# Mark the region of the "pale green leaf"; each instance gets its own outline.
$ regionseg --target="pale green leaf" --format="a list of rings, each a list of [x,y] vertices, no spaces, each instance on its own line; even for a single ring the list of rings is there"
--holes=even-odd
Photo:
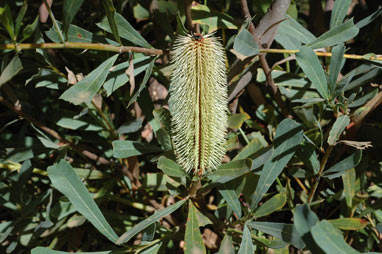
[[[131,229],[123,234],[116,242],[117,245],[119,245],[127,242],[138,233],[148,227],[152,224],[156,222],[160,219],[174,212],[175,211],[184,204],[187,200],[188,199],[183,199],[170,206],[163,209],[159,210],[149,217],[145,219],[136,225]]]
[[[319,222],[314,226],[313,226],[311,231],[314,239],[317,244],[324,250],[326,254],[358,254],[360,253],[347,244],[343,238],[342,233],[333,226],[330,222],[324,220]]]
[[[18,55],[15,55],[12,59],[0,74],[0,87],[5,83],[12,79],[12,78],[20,72],[23,68],[21,60],[20,60]]]
[[[333,146],[336,145],[337,142],[339,138],[345,129],[349,124],[350,123],[350,119],[349,116],[346,115],[342,115],[338,117],[332,127],[329,133],[328,141],[328,144]]]
[[[185,235],[184,242],[185,240],[184,253],[187,254],[204,254],[206,253],[206,249],[204,245],[202,236],[199,229],[199,224],[198,219],[196,214],[197,210],[191,201],[189,201],[189,208],[187,221],[186,226]]]
[[[244,225],[242,240],[240,246],[238,253],[239,254],[253,254],[255,249],[253,244],[252,241],[251,233],[247,226],[248,225]]]
[[[117,58],[119,54],[116,54],[105,61],[90,73],[83,79],[65,91],[59,98],[72,103],[76,105],[83,103],[90,103],[93,97],[98,91],[102,86],[110,70]]]
[[[246,29],[241,29],[236,37],[234,41],[233,49],[241,54],[245,56],[253,56],[258,54],[259,52],[258,46],[251,33]]]
[[[144,154],[148,153],[159,152],[163,150],[155,145],[143,143],[127,140],[117,140],[112,142],[113,150],[113,156],[116,158],[126,158],[130,157]]]
[[[334,3],[334,4],[331,15],[330,24],[330,29],[332,29],[342,24],[343,21],[347,14],[348,9],[352,1],[353,0],[336,0]]]
[[[305,244],[299,236],[294,225],[290,224],[283,223],[265,222],[248,222],[247,225],[253,228],[278,238],[285,242],[289,243],[300,249],[304,248]]]
[[[323,34],[315,40],[306,45],[306,46],[310,47],[314,49],[328,47],[342,43],[347,41],[353,38],[358,34],[359,30],[354,24],[353,22],[353,18],[346,22],[332,29],[331,29]]]
[[[251,208],[256,208],[259,202],[285,167],[294,154],[298,146],[301,142],[303,137],[303,133],[302,126],[295,121],[287,118],[280,123],[276,130],[276,134],[274,142],[274,152],[270,160],[265,163],[261,172],[260,178],[254,194],[252,196],[251,204]]]
[[[297,54],[296,52],[296,59],[298,63],[308,78],[312,83],[322,97],[327,100],[329,99],[329,95],[326,77],[323,69],[318,58],[311,48],[303,46]]]
[[[53,186],[65,195],[73,205],[79,213],[80,213],[87,219],[106,237],[111,241],[114,242],[119,238],[106,220],[102,213],[88,191],[85,186],[80,179],[75,173],[73,169],[67,161],[61,160],[58,164],[48,167],[48,175],[51,181]]]
[[[286,191],[282,191],[274,196],[270,199],[268,200],[262,205],[257,209],[253,215],[256,218],[262,217],[273,213],[274,212],[280,210],[286,203],[287,199],[287,195]]]
[[[63,32],[65,33],[66,37],[67,38],[69,26],[73,20],[75,16],[79,10],[84,0],[65,0],[63,6]]]

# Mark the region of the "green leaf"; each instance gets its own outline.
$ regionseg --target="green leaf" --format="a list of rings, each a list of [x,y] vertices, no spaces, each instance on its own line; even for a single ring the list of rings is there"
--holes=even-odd
[[[355,195],[356,191],[356,173],[354,168],[349,168],[351,169],[346,170],[344,174],[342,176],[343,185],[344,189],[343,191],[345,195],[345,198],[347,206],[351,211],[352,205],[352,201]]]
[[[192,6],[191,12],[192,18],[193,23],[204,25],[207,25],[209,29],[208,28],[208,33],[210,33],[219,29],[219,28],[228,29],[237,29],[238,26],[236,20],[231,17],[224,12],[216,11],[217,10],[212,10],[205,5],[199,4],[197,4]]]
[[[253,228],[263,232],[271,235],[285,242],[289,243],[298,248],[301,249],[305,247],[305,244],[299,236],[294,225],[290,224],[283,223],[265,222],[248,222],[247,225]]]
[[[7,31],[11,39],[15,41],[16,40],[15,35],[13,19],[11,10],[8,4],[5,4],[5,6],[0,8],[0,21],[3,26]]]
[[[287,199],[287,195],[286,191],[283,191],[275,195],[270,199],[268,200],[262,205],[257,209],[253,215],[253,217],[257,218],[265,216],[271,214],[276,211],[281,209],[286,203]]]
[[[320,164],[318,157],[315,151],[315,147],[310,143],[306,141],[300,145],[298,150],[296,152],[296,156],[303,161],[305,166],[309,169],[316,174],[317,174],[319,170]]]
[[[127,69],[128,69],[129,65],[129,61],[126,61],[113,67],[105,82],[103,86],[106,91],[107,96],[109,96],[115,91],[119,88],[126,84],[129,80],[129,76],[125,74]],[[148,69],[149,65],[151,66],[153,60],[148,56],[144,56],[133,60],[134,70],[134,75],[136,76],[146,70],[149,71]]]
[[[63,6],[63,32],[65,33],[66,37],[67,40],[68,38],[68,33],[69,27],[75,16],[79,10],[84,0],[65,0]]]
[[[17,17],[15,21],[15,32],[14,32],[16,37],[18,36],[22,22],[24,18],[26,12],[28,8],[28,6],[27,2],[24,2],[22,7],[20,9],[18,13]]]
[[[144,77],[138,89],[138,91],[136,91],[130,99],[127,107],[128,107],[137,100],[138,97],[142,91],[146,86],[146,84],[151,75],[154,65],[156,58],[153,58],[150,62],[146,69]]]
[[[335,91],[337,79],[343,66],[345,62],[345,58],[343,58],[344,52],[345,52],[345,48],[344,44],[340,44],[336,46],[335,46],[332,51],[332,55],[330,65],[329,74],[329,78],[328,83],[330,94],[333,98],[335,95]]]
[[[275,38],[277,42],[278,42],[286,49],[299,49],[302,42],[306,44],[310,42],[315,40],[316,38],[312,33],[299,23],[293,18],[288,15],[285,20],[280,24]]]
[[[123,234],[116,242],[117,245],[119,245],[127,242],[134,236],[138,233],[157,221],[162,218],[174,212],[175,211],[184,204],[187,200],[188,199],[183,199],[170,206],[160,210],[156,211],[154,214],[140,222],[131,229]]]
[[[152,47],[141,35],[141,34],[136,31],[124,17],[117,13],[114,14],[115,22],[118,27],[118,30],[121,37],[127,40],[136,45],[141,46],[147,48],[152,48]],[[97,23],[97,26],[104,30],[108,32],[112,32],[111,31],[109,24],[106,20],[103,20],[99,23]]]
[[[230,254],[235,253],[235,249],[233,245],[232,238],[232,237],[227,234],[226,233],[221,243],[218,254]]]
[[[322,67],[318,58],[312,49],[307,47],[303,46],[297,54],[296,52],[296,59],[298,63],[308,78],[312,83],[322,97],[327,100],[329,99],[329,95],[325,73]]]
[[[347,41],[351,39],[357,35],[359,31],[359,29],[355,26],[353,22],[353,18],[346,22],[332,29],[331,29],[323,34],[315,40],[305,46],[310,47],[314,49],[328,47],[342,43]]]
[[[0,74],[0,87],[4,84],[10,80],[16,75],[23,69],[22,63],[20,60],[18,55],[15,55],[12,59]]]
[[[116,158],[126,158],[139,155],[150,153],[158,152],[162,151],[162,149],[154,145],[137,142],[128,140],[117,140],[112,142],[113,150],[113,156]]]
[[[166,174],[170,176],[179,177],[188,177],[188,174],[175,162],[163,156],[162,155],[159,159],[157,166],[160,169]]]
[[[246,29],[241,29],[236,37],[234,41],[233,49],[243,55],[248,56],[253,56],[258,54],[259,52],[258,46],[251,33]]]
[[[31,254],[69,254],[74,252],[68,252],[52,250],[53,249],[42,247],[37,247],[33,249],[32,248]],[[98,252],[76,252],[76,254],[114,254],[112,253],[118,254],[117,252],[113,251],[102,251]]]
[[[337,163],[324,172],[324,176],[328,177],[330,179],[334,179],[332,178],[338,177],[346,172],[346,171],[355,167],[359,164],[362,158],[362,150],[356,150],[353,154],[341,161]],[[330,174],[330,173],[334,173],[335,174]]]
[[[313,226],[319,222],[319,220],[316,214],[310,210],[308,203],[303,205],[297,205],[295,209],[293,219],[294,221],[294,225],[298,234],[305,243],[310,250],[317,254],[323,254],[322,250],[320,248],[316,243],[313,238],[310,231]]]
[[[67,41],[70,42],[75,42],[96,43],[101,43],[108,44],[116,46],[118,45],[118,43],[103,36],[100,36],[92,33],[87,30],[84,29],[75,25],[71,24],[67,32]],[[59,35],[55,29],[53,25],[47,32],[45,32],[49,39],[57,43],[61,43],[61,41]],[[61,27],[62,25],[61,23],[57,21],[58,26]]]
[[[53,186],[66,196],[76,209],[80,213],[87,219],[106,237],[111,241],[114,242],[118,239],[117,235],[108,223],[88,191],[85,186],[81,181],[79,177],[75,174],[73,169],[67,161],[61,160],[58,164],[48,167],[48,175],[51,181]]]
[[[254,138],[232,159],[232,161],[237,160],[245,159],[253,155],[260,150],[263,146],[262,142],[257,138]]]
[[[236,113],[238,114],[233,114],[228,117],[228,127],[232,129],[236,129],[241,128],[244,121],[250,119],[250,116],[246,113]]]
[[[187,254],[201,254],[206,253],[206,250],[203,241],[201,233],[200,234],[198,219],[196,214],[197,210],[191,201],[189,201],[189,208],[187,221],[186,226],[185,235],[184,242],[185,240],[184,253]]]
[[[359,28],[360,29],[369,24],[377,18],[382,14],[382,8],[380,8],[374,12],[370,15],[356,23],[355,26]]]
[[[330,131],[329,134],[328,141],[327,139],[328,144],[333,146],[336,145],[337,142],[339,138],[345,129],[349,124],[350,123],[350,119],[349,116],[346,115],[342,115],[337,118]]]
[[[266,162],[262,169],[259,181],[254,194],[252,195],[251,206],[252,209],[256,207],[264,195],[268,190],[287,164],[294,154],[298,146],[301,142],[303,137],[303,133],[302,126],[295,121],[287,118],[282,121],[279,125],[276,130],[276,134],[274,142],[274,152],[271,159]]]
[[[101,2],[105,10],[107,18],[107,27],[109,28],[108,32],[112,33],[117,42],[121,45],[122,45],[121,38],[120,40],[119,28],[117,24],[116,17],[117,14],[113,4],[113,0],[101,0]]]
[[[364,228],[368,223],[368,221],[364,219],[360,218],[339,218],[341,219],[336,219],[328,220],[335,228],[343,230],[360,230]]]
[[[341,232],[336,229],[332,224],[325,220],[319,222],[314,226],[313,226],[311,231],[314,239],[317,244],[328,254],[358,254],[360,253],[347,244],[344,240]]]
[[[98,91],[102,86],[111,68],[118,57],[118,53],[105,61],[83,79],[64,92],[59,98],[72,103],[76,105],[83,103],[90,103],[93,97]]]
[[[23,37],[20,42],[21,42],[27,39],[32,36],[38,25],[39,21],[39,16],[36,16],[36,17],[33,22],[32,24],[28,24],[23,30]]]
[[[330,29],[332,29],[342,24],[345,17],[346,17],[348,9],[352,1],[350,0],[336,0],[334,3],[334,4],[331,15],[330,24]]]
[[[236,193],[235,189],[233,189],[232,185],[224,184],[223,182],[223,184],[219,186],[218,190],[219,192],[227,203],[227,204],[236,214],[239,218],[242,216],[241,204],[238,198],[238,194]]]
[[[254,250],[254,246],[252,242],[252,239],[250,231],[247,226],[248,225],[244,225],[242,240],[240,246],[238,253],[239,254],[253,254],[255,249]]]

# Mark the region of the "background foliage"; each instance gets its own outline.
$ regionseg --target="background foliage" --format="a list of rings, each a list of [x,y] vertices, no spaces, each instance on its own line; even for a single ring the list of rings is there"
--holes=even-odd
[[[382,251],[382,161],[380,156],[381,144],[381,60],[375,54],[380,53],[382,11],[379,0],[353,1],[348,0],[324,1],[273,1],[254,1],[236,1],[232,0],[195,2],[189,17],[190,1],[67,0],[63,1],[37,1],[5,0],[0,3],[0,48],[1,60],[0,89],[0,249],[2,253],[25,253],[42,254],[76,252],[109,253],[165,253],[167,249],[179,253],[299,253],[368,253]],[[216,31],[226,49],[230,106],[228,148],[222,167],[198,179],[184,172],[175,161],[171,142],[167,106],[170,69],[168,52],[176,35],[191,28],[190,19],[204,31]],[[270,47],[280,54],[264,54],[271,52]],[[52,2],[51,11],[44,5]],[[249,20],[251,12],[253,25]]]

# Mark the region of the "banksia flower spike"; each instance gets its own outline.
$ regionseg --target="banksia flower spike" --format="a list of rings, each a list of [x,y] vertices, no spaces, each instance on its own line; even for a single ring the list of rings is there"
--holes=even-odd
[[[227,82],[225,61],[226,59],[224,49],[218,39],[209,34],[205,36],[198,34],[183,36],[178,36],[174,44],[171,56],[172,70],[171,78],[169,106],[172,117],[172,131],[173,141],[178,163],[188,172],[193,171],[200,175],[207,170],[211,170],[215,169],[220,165],[225,152],[225,137],[227,126]]]

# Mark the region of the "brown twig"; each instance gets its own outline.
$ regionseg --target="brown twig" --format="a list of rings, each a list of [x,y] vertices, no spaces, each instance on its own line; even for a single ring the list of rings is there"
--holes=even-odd
[[[81,153],[85,156],[92,160],[96,161],[97,163],[104,164],[110,164],[111,162],[105,158],[97,155],[81,147],[76,145],[62,137],[55,131],[44,125],[26,113],[22,111],[20,107],[14,105],[0,96],[0,103],[1,103],[7,107],[12,111],[29,122],[32,123],[46,133],[58,140],[63,144],[60,146],[67,145],[68,145],[73,149]]]
[[[333,149],[333,146],[330,145],[326,151],[323,158],[322,158],[319,171],[315,177],[314,180],[313,186],[310,191],[308,198],[308,203],[311,203],[313,199],[315,193],[319,184],[320,180],[321,177],[325,168],[326,164]]]
[[[114,52],[118,53],[135,52],[142,53],[148,55],[161,55],[166,53],[166,50],[151,48],[146,48],[130,46],[116,46],[107,44],[97,43],[68,42],[64,43],[41,43],[37,44],[33,43],[8,44],[0,44],[0,50],[11,49],[20,50],[25,49],[35,49],[39,48],[50,49],[76,49],[93,50],[97,50]]]
[[[195,29],[192,21],[192,17],[191,12],[193,0],[189,0],[185,1],[185,8],[186,24],[186,28],[190,31],[196,32],[193,30]]]
[[[276,102],[280,108],[281,109],[281,113],[286,117],[290,118],[292,117],[290,113],[288,111],[287,107],[281,97],[281,95],[271,75],[271,70],[266,60],[264,52],[259,55],[260,60],[260,64],[266,76],[267,82],[267,83],[271,88]],[[256,30],[252,22],[251,21],[251,16],[249,12],[248,3],[247,5],[247,0],[241,0],[242,13],[249,21],[250,22],[249,29],[254,39],[257,43],[260,48],[263,44],[261,40],[260,40]],[[275,29],[273,27],[276,27],[276,30],[278,25],[274,26],[272,24],[272,28],[272,29],[267,28],[265,31],[269,31],[273,29]],[[270,45],[266,44],[268,49]],[[262,36],[265,34],[263,33],[260,35]]]

